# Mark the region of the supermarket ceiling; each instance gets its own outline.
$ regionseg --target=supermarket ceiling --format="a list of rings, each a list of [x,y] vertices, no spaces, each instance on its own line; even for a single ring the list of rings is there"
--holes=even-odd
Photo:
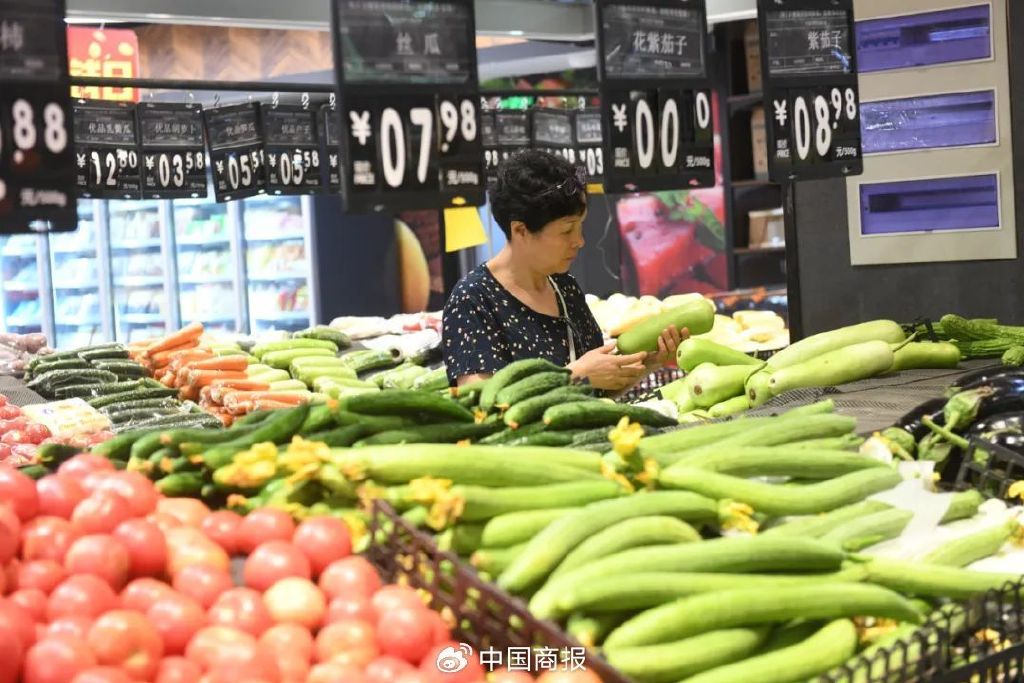
[[[69,22],[115,22],[170,23],[204,25],[229,25],[260,28],[282,28],[327,30],[329,22],[329,0],[176,0],[172,3],[162,0],[67,0]],[[509,35],[542,40],[584,41],[593,39],[593,5],[587,0],[476,0],[476,19],[478,32],[483,35]],[[708,0],[709,23],[756,17],[756,0]]]

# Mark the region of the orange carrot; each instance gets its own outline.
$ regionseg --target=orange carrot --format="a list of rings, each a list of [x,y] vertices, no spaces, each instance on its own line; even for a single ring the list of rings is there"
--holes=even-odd
[[[210,384],[211,392],[210,396],[212,401],[219,404],[223,404],[225,396],[236,391],[266,391],[270,389],[269,384],[250,380],[239,380],[217,379]]]
[[[310,401],[311,396],[310,392],[296,391],[238,391],[231,394],[225,401],[229,402],[263,400],[269,400],[296,405]]]
[[[252,401],[252,410],[272,410],[294,408],[296,404],[288,402],[271,400],[269,399],[260,399]]]
[[[241,371],[196,370],[188,370],[188,382],[189,386],[199,389],[219,379],[234,379],[243,380],[247,379],[247,375]]]
[[[248,366],[248,358],[245,356],[215,356],[202,360],[195,361],[190,364],[193,369],[202,370],[245,371]]]
[[[149,357],[154,364],[161,365],[165,365],[184,355],[195,352],[198,348],[194,342],[183,345],[155,353]],[[209,352],[205,353],[204,358],[213,355]]]
[[[179,330],[164,337],[153,344],[147,349],[146,354],[149,358],[158,353],[191,342],[197,341],[203,333],[204,329],[201,323],[195,322],[186,326]]]

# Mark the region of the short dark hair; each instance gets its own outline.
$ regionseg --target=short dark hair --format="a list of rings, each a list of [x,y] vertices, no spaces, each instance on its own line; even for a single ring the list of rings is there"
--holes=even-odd
[[[531,233],[539,232],[550,222],[569,216],[578,216],[584,214],[586,207],[585,187],[570,196],[561,190],[551,191],[576,176],[576,167],[564,158],[537,150],[525,150],[510,157],[499,166],[497,173],[497,181],[489,192],[491,210],[497,223],[507,237],[511,238],[511,225],[514,220],[522,221]]]

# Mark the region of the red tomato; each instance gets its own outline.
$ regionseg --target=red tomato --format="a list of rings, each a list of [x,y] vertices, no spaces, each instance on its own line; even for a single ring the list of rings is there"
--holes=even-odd
[[[155,511],[159,496],[152,482],[139,472],[129,471],[116,471],[101,479],[99,490],[112,492],[118,494],[128,502],[132,512],[132,516],[144,516]]]
[[[547,671],[541,674],[537,679],[537,683],[601,683],[601,679],[594,673],[588,670],[581,671]]]
[[[87,496],[86,491],[77,480],[69,476],[57,475],[50,475],[40,479],[35,483],[39,500],[39,515],[49,515],[69,519],[76,505]]]
[[[298,548],[286,541],[268,541],[259,545],[245,561],[244,570],[244,581],[246,585],[257,590],[264,591],[280,580],[288,577],[311,578],[310,562]]]
[[[62,564],[67,550],[80,533],[68,520],[50,516],[45,516],[34,519],[23,528],[22,537],[21,555],[23,560],[28,561],[40,559],[48,559]]]
[[[91,473],[97,471],[106,471],[111,472],[115,470],[113,463],[108,459],[100,455],[89,453],[82,453],[72,457],[60,465],[57,470],[58,475],[70,477],[82,483],[86,476]]]
[[[163,574],[167,565],[167,546],[164,534],[157,525],[144,519],[131,519],[123,522],[116,528],[113,535],[127,550],[130,560],[130,571],[132,576],[158,576]]]
[[[26,610],[37,623],[46,621],[48,602],[46,594],[39,589],[29,588],[27,589],[19,589],[15,591],[8,596],[8,600]]]
[[[110,491],[96,491],[88,496],[76,505],[71,517],[71,521],[82,534],[110,533],[122,522],[133,516],[131,507],[127,500],[118,494]]]
[[[337,683],[341,681],[348,683],[370,683],[371,679],[364,675],[359,668],[339,662],[330,661],[314,665],[310,670],[306,683]]]
[[[8,400],[6,396],[2,394],[0,394],[0,407],[4,407],[8,405]]]
[[[123,609],[134,610],[145,614],[153,604],[162,599],[175,593],[174,589],[164,582],[151,578],[138,578],[129,582],[120,594],[120,604]]]
[[[51,436],[50,430],[44,425],[36,423],[32,423],[26,428],[26,432],[29,442],[33,444],[41,444],[43,441]]]
[[[256,640],[252,635],[236,628],[218,625],[212,625],[200,629],[187,644],[185,656],[205,670],[214,665],[222,654],[230,650],[252,651],[258,648]]]
[[[280,623],[272,626],[261,635],[258,642],[261,648],[270,652],[278,659],[286,655],[297,655],[309,660],[313,658],[314,640],[309,630],[296,624],[286,623]]]
[[[132,678],[119,668],[107,666],[89,668],[81,672],[73,679],[72,683],[133,683]]]
[[[309,658],[294,654],[284,654],[275,658],[280,675],[282,683],[305,683],[309,674],[311,667],[311,663]]]
[[[486,679],[485,671],[479,660],[478,652],[474,652],[468,656],[460,650],[460,643],[449,641],[431,648],[420,663],[420,672],[433,676],[442,683],[475,683]],[[446,661],[453,661],[453,658],[464,659],[466,663],[465,667],[456,672],[440,671]]]
[[[69,636],[54,636],[40,641],[29,649],[23,663],[23,683],[69,683],[81,672],[95,666],[97,662],[96,658],[85,641]]]
[[[8,627],[16,633],[24,651],[36,642],[36,632],[35,623],[31,614],[21,606],[7,599],[0,599],[0,627]]]
[[[225,570],[203,565],[195,565],[186,567],[173,576],[173,586],[175,590],[194,599],[207,610],[221,594],[233,587],[233,582],[230,575]]]
[[[0,419],[0,433],[5,433],[13,430],[17,430],[21,431],[26,429],[30,424],[27,418],[20,416],[16,416],[8,419]]]
[[[379,589],[371,598],[371,602],[378,616],[381,617],[395,610],[403,608],[420,609],[425,608],[425,604],[419,593],[414,589],[406,586],[388,585]]]
[[[70,576],[60,583],[50,594],[47,611],[48,620],[52,621],[63,616],[79,616],[96,617],[116,607],[118,603],[117,596],[109,584],[98,577],[88,574]]]
[[[315,630],[323,623],[327,607],[324,595],[311,580],[295,577],[289,577],[281,580],[272,585],[263,595],[263,599],[273,620],[279,623],[293,623]]]
[[[344,619],[359,619],[371,623],[376,622],[376,613],[369,599],[361,596],[354,597],[338,597],[329,601],[325,618],[325,623],[330,623]]]
[[[393,683],[400,677],[405,674],[412,673],[417,669],[404,660],[388,655],[382,655],[371,662],[366,666],[365,673],[368,678],[376,683]]]
[[[221,547],[207,538],[198,529],[190,527],[178,527],[164,532],[168,549],[168,564],[167,571],[173,577],[183,569],[192,566],[209,566],[227,572],[230,566],[230,559]]]
[[[362,668],[379,655],[373,628],[370,624],[357,620],[347,620],[332,623],[320,630],[315,641],[316,661],[321,662],[332,660]]]
[[[12,508],[6,505],[0,504],[0,565],[5,564],[16,556],[20,540],[22,528],[21,522]]]
[[[21,561],[16,558],[12,558],[5,566],[0,566],[0,573],[4,574],[3,582],[7,591],[17,589],[18,572],[20,568]],[[0,510],[4,507],[0,505]]]
[[[103,579],[116,591],[121,589],[126,583],[131,565],[131,559],[127,548],[113,536],[105,534],[90,534],[77,539],[68,550],[64,562],[64,567],[70,574],[93,574]]]
[[[22,413],[21,409],[17,406],[6,404],[0,408],[0,419],[9,420],[19,417]]]
[[[163,653],[163,641],[156,629],[141,613],[128,610],[112,610],[99,617],[90,629],[87,641],[101,663],[119,667],[135,679],[150,680],[154,677]]]
[[[400,658],[412,664],[418,664],[431,648],[434,643],[434,623],[429,617],[429,610],[422,606],[417,608],[396,608],[381,614],[377,622],[377,644],[382,653]]]
[[[360,556],[351,556],[346,558],[332,562],[321,574],[318,582],[319,586],[329,598],[346,597],[363,597],[368,598],[381,588],[382,583],[376,569],[364,558]]]
[[[273,540],[290,541],[295,533],[295,523],[289,514],[281,510],[270,508],[260,508],[246,515],[239,526],[239,548],[244,553],[251,553],[256,547],[265,542]]]
[[[520,671],[509,671],[504,668],[493,670],[489,677],[490,683],[534,683],[533,677],[528,673]]]
[[[180,498],[159,498],[156,503],[155,512],[163,514],[167,514],[175,518],[185,526],[200,527],[205,519],[210,513],[209,508],[202,502],[193,498],[178,497]]]
[[[25,651],[16,630],[10,624],[0,623],[0,662],[5,663],[0,668],[0,683],[18,683],[21,668],[21,660]]]
[[[22,444],[33,443],[27,431],[28,430],[14,429],[0,434],[0,442],[13,446]]]
[[[348,527],[343,521],[330,517],[314,517],[304,521],[296,528],[292,543],[309,558],[314,577],[318,576],[331,562],[351,555],[352,549],[351,535]]]
[[[194,599],[178,594],[172,594],[157,601],[146,613],[147,618],[153,623],[163,639],[165,654],[183,654],[189,641],[196,632],[207,624],[207,616],[204,610]]]
[[[259,592],[248,588],[233,588],[220,595],[208,611],[209,620],[211,624],[218,624],[238,628],[258,637],[273,624],[273,619]]]
[[[162,659],[155,678],[154,683],[194,683],[199,680],[202,675],[202,670],[199,665],[184,657],[173,656]]]
[[[84,641],[87,637],[88,632],[94,620],[88,617],[82,616],[65,616],[50,622],[46,628],[46,636],[52,636],[69,635],[83,640]]]
[[[0,499],[12,507],[15,513],[22,522],[27,522],[37,515],[39,504],[38,496],[35,486],[35,481],[13,468],[0,464]]]
[[[447,679],[435,670],[420,669],[401,675],[394,683],[444,683]],[[477,683],[477,681],[483,681],[486,679],[482,678],[474,679],[473,683]]]
[[[210,539],[217,543],[230,555],[235,555],[240,551],[239,544],[239,529],[243,518],[235,512],[223,510],[210,513],[201,523],[201,529]]]

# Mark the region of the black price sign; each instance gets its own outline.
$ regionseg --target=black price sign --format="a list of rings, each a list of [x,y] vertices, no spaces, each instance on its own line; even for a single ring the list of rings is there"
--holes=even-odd
[[[519,110],[503,110],[496,112],[495,129],[498,147],[499,164],[514,154],[530,147],[531,143],[531,120],[530,115],[527,111]]]
[[[68,76],[65,16],[65,2],[61,0],[0,0],[0,234],[12,234],[39,231],[73,231],[78,221],[75,198],[75,158]]]
[[[341,95],[343,186],[347,209],[353,212],[403,208],[440,208],[482,203],[485,183],[477,77],[472,0],[334,0],[332,17],[338,82]]]
[[[80,196],[88,198],[129,199],[140,199],[142,185],[139,161],[139,149],[134,105],[92,100],[77,100],[73,107],[77,187]]]
[[[310,194],[321,191],[323,185],[320,141],[316,111],[303,106],[287,105],[272,105],[262,109],[263,138],[267,173],[267,192],[276,195]]]
[[[772,0],[760,0],[759,8],[766,115],[768,119],[769,168],[772,178],[779,182],[806,179],[857,175],[863,172],[856,58],[853,46],[854,26],[852,0],[842,0],[825,9],[812,0],[789,0],[781,4]]]
[[[484,154],[485,172],[488,184],[492,183],[496,178],[497,169],[501,160],[497,132],[496,111],[484,111],[481,115],[481,135]]]
[[[707,77],[706,12],[704,0],[645,0],[639,3],[616,0],[597,0],[599,70],[601,83],[604,184],[607,192],[636,192],[711,186],[715,185],[711,88]]]
[[[181,104],[144,102],[137,105],[136,111],[141,142],[142,170],[142,197],[148,199],[199,198],[208,194],[206,156],[203,134],[202,106],[198,104]]]
[[[342,185],[341,142],[342,130],[341,115],[332,95],[332,103],[321,106],[321,115],[324,145],[321,157],[321,162],[326,161],[326,170],[323,174],[327,192],[333,194],[341,193]]]
[[[258,102],[204,110],[207,142],[216,200],[222,202],[263,194],[266,189],[266,172],[260,122],[261,107]]]
[[[595,181],[600,181],[604,175],[604,161],[601,111],[596,109],[588,109],[576,112],[574,120],[574,138],[578,163],[585,167],[589,178]]]
[[[535,109],[531,111],[532,117],[532,134],[533,148],[545,151],[562,157],[572,163],[576,164],[576,152],[574,143],[572,114],[567,111],[551,109]]]

